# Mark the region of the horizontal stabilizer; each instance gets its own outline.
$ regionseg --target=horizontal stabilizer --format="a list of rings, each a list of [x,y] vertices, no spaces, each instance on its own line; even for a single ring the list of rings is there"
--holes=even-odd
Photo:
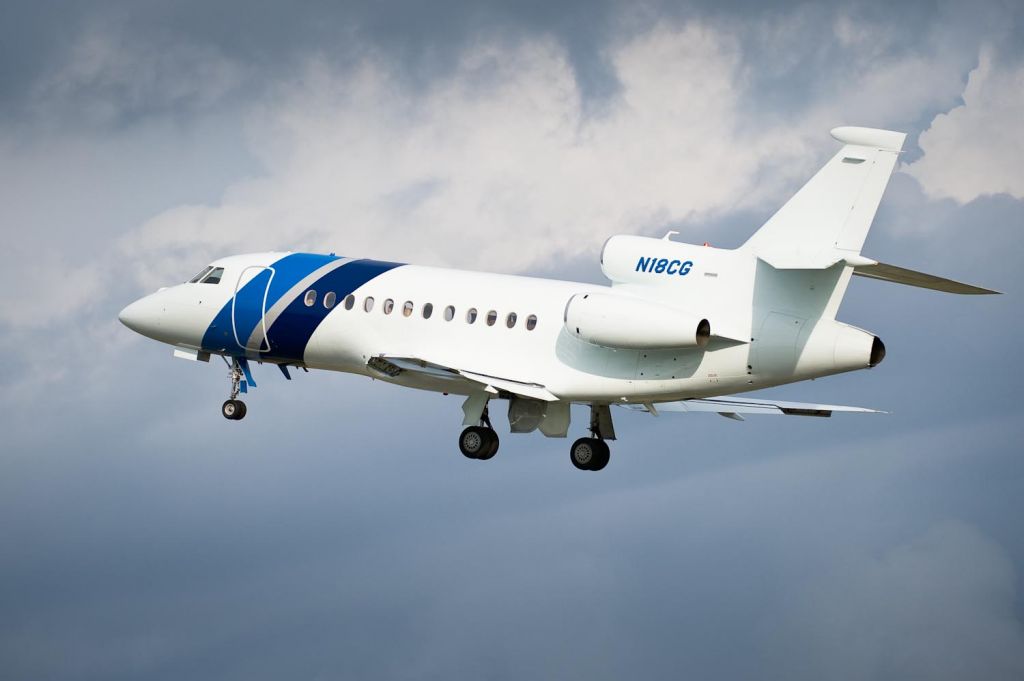
[[[827,269],[840,262],[855,267],[877,264],[875,261],[855,253],[833,249],[823,249],[811,252],[798,248],[775,250],[769,249],[759,254],[760,259],[776,269],[783,270],[797,269],[816,270]]]
[[[786,415],[828,417],[834,412],[873,413],[886,413],[878,410],[859,407],[748,398],[740,396],[723,396],[711,398],[693,399],[647,405],[622,405],[635,410],[644,410],[654,412],[711,412],[735,418],[740,414]]]
[[[877,263],[866,265],[859,265],[854,268],[855,275],[896,283],[950,293],[971,295],[992,294],[999,294],[1000,292],[916,271],[882,263]]]

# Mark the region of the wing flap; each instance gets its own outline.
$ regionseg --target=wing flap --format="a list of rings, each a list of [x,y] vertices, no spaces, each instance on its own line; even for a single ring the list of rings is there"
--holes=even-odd
[[[530,398],[550,402],[559,400],[541,384],[485,374],[448,366],[419,358],[394,356],[383,354],[371,358],[367,363],[370,368],[391,378],[396,378],[403,372],[417,373],[435,378],[457,381],[468,381],[479,385],[485,390],[494,394],[503,391]]]
[[[468,379],[492,388],[509,392],[522,396],[549,402],[559,400],[556,396],[551,393],[541,384],[524,382],[467,371],[459,370],[458,373]]]
[[[671,402],[655,403],[652,410],[650,405],[622,405],[632,409],[661,412],[704,412],[715,413],[735,419],[741,414],[786,415],[797,416],[830,417],[833,412],[866,413],[887,413],[882,411],[861,407],[748,398],[739,396],[722,396],[711,398],[698,398]]]

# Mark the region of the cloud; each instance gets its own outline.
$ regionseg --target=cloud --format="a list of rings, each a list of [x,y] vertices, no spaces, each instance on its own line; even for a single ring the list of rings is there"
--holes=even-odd
[[[112,19],[100,25],[89,25],[72,41],[67,58],[35,83],[32,89],[29,108],[36,116],[64,118],[72,114],[77,125],[84,123],[103,125],[122,123],[128,118],[155,111],[174,111],[180,114],[183,110],[208,108],[239,87],[244,81],[247,71],[241,63],[227,57],[215,46],[194,43],[186,38],[156,33],[144,38],[119,21]]]
[[[1022,122],[1024,118],[1024,65],[998,63],[991,49],[982,49],[978,65],[970,74],[963,96],[963,104],[935,117],[928,128],[921,134],[919,143],[925,154],[921,159],[907,167],[906,171],[918,179],[927,194],[934,198],[951,198],[963,204],[983,195],[1006,193],[1017,198],[1024,198],[1024,140]]]
[[[804,586],[780,619],[776,642],[780,664],[791,667],[794,677],[843,679],[896,678],[961,679],[967,678],[1018,679],[1024,676],[1024,627],[1014,612],[1017,577],[1011,560],[1002,548],[973,527],[961,522],[940,522],[921,535],[876,557],[865,555],[853,557],[843,567]]]
[[[481,38],[462,53],[452,70],[411,89],[390,60],[372,52],[354,64],[337,62],[324,55],[307,59],[299,75],[278,83],[250,107],[247,126],[250,151],[263,165],[263,174],[231,184],[217,203],[180,205],[158,214],[121,242],[128,254],[149,260],[142,275],[148,288],[162,283],[159,277],[199,266],[208,256],[266,249],[310,249],[434,264],[509,271],[551,266],[567,256],[596,251],[609,234],[650,233],[674,225],[696,226],[711,216],[746,208],[775,208],[818,167],[834,146],[825,132],[834,125],[851,122],[882,125],[911,119],[950,100],[960,92],[961,73],[955,60],[890,54],[870,41],[868,29],[846,18],[836,30],[859,53],[845,77],[800,109],[795,118],[765,116],[746,99],[757,73],[745,62],[741,33],[698,22],[658,24],[607,44],[604,59],[620,87],[598,108],[586,103],[566,48],[556,40],[541,36]],[[875,41],[888,45],[887,33]]]
[[[0,280],[7,284],[9,279],[19,293],[0,298],[0,324],[5,322],[16,327],[37,327],[44,326],[57,319],[82,316],[101,297],[105,295],[104,286],[107,281],[104,272],[94,265],[68,262],[62,253],[42,259],[35,257],[35,266],[20,267],[16,277],[1,276]],[[60,272],[60,276],[54,276],[54,272]],[[18,254],[30,258],[29,254]]]
[[[479,43],[465,52],[454,72],[415,92],[403,87],[384,59],[368,58],[354,68],[337,68],[323,58],[309,61],[300,79],[279,86],[249,120],[253,152],[266,166],[266,176],[231,185],[218,205],[179,206],[152,219],[124,243],[135,254],[178,249],[220,251],[289,246],[503,270],[520,270],[586,249],[594,251],[610,233],[641,231],[694,214],[733,205],[751,187],[762,145],[723,142],[736,136],[738,51],[727,37],[693,24],[678,28],[660,27],[611,49],[610,60],[623,87],[603,113],[585,117],[579,88],[564,48],[544,38]]]

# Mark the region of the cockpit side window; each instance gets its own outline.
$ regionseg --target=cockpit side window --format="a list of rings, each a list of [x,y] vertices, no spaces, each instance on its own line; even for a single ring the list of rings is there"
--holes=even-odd
[[[213,269],[203,278],[201,279],[200,283],[209,284],[219,284],[222,278],[224,272],[224,268],[218,267]]]
[[[211,266],[207,266],[200,272],[188,281],[188,283],[197,283],[206,275],[212,271],[213,267]]]

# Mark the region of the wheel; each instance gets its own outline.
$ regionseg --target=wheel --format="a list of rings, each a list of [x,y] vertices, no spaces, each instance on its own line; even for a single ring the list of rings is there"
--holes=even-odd
[[[226,400],[222,406],[222,414],[226,419],[233,420],[239,420],[245,416],[246,410],[245,404],[239,400]]]
[[[240,410],[235,420],[241,420],[246,416],[247,412],[247,407],[245,403],[239,400],[236,400]]]
[[[591,438],[580,438],[573,443],[570,450],[570,458],[573,464],[577,469],[584,470],[590,470],[591,463],[595,457],[595,440]]]
[[[610,460],[610,451],[608,445],[602,440],[594,438],[581,438],[574,442],[570,450],[570,459],[576,468],[582,470],[595,471],[603,469]]]
[[[485,428],[484,431],[488,441],[488,447],[484,452],[477,456],[478,459],[483,460],[491,459],[497,453],[500,442],[497,434],[493,429]]]
[[[606,441],[596,438],[593,442],[595,446],[595,456],[591,463],[589,470],[594,471],[600,471],[610,462],[610,450]]]
[[[477,426],[470,426],[463,430],[459,439],[459,447],[461,452],[468,458],[473,459],[477,459],[481,458],[481,453],[485,453],[489,452],[491,445],[490,439],[488,436],[488,429]]]

